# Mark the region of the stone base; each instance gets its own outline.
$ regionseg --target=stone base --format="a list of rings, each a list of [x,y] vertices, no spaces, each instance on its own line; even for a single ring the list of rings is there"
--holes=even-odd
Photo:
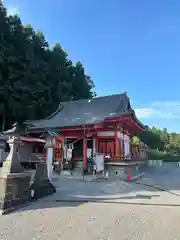
[[[31,186],[30,187],[31,195],[32,199],[37,199],[46,196],[50,195],[56,192],[56,190],[54,186],[49,180],[47,173],[47,166],[46,162],[41,162],[43,163],[38,163],[36,169],[35,173],[33,177]]]
[[[30,200],[30,190],[29,188],[31,175],[24,173],[11,173],[6,176],[0,176],[0,213],[3,214],[8,213],[22,206]]]
[[[86,175],[90,175],[88,174],[92,175],[93,173],[93,160],[89,158],[88,160],[87,158],[87,168],[85,171],[83,168],[83,161],[76,161],[74,162],[73,171],[76,172],[81,172],[81,174]]]
[[[112,163],[114,162],[107,164],[105,172],[109,173],[108,174],[108,179],[111,180],[134,180],[142,176],[142,175],[144,171],[144,162],[138,162],[120,163]]]
[[[60,174],[62,170],[61,163],[59,162],[55,162],[53,167],[53,171],[59,174]]]
[[[48,178],[40,181],[35,181],[31,184],[30,188],[31,194],[32,199],[38,199],[42,197],[46,197],[45,196],[51,195],[56,192],[56,190],[53,184],[50,182]]]
[[[105,171],[108,173],[108,179],[111,180],[125,180],[126,178],[125,170],[124,167],[110,166],[107,167],[109,168]]]

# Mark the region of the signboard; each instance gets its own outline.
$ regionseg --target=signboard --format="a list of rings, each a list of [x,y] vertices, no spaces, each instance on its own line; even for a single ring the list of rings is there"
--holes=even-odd
[[[104,171],[104,155],[102,154],[96,154],[95,160],[96,168],[96,172],[99,172]]]

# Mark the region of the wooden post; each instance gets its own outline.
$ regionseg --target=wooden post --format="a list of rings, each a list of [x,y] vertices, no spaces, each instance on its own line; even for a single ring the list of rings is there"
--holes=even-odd
[[[47,136],[46,138],[46,142],[45,146],[46,150],[46,157],[47,171],[49,180],[51,181],[52,177],[52,171],[53,169],[52,170],[53,164],[53,154],[54,150],[53,152],[54,149],[53,149],[55,145],[56,140],[54,140],[56,139],[50,136]]]
[[[115,133],[115,159],[118,160],[120,156],[120,151],[118,150],[120,150],[119,141],[118,135],[116,130]]]
[[[122,154],[124,161],[125,159],[125,144],[124,137],[124,133],[123,133],[122,146]]]
[[[97,138],[93,137],[93,157],[94,155],[95,154],[97,150],[96,149],[96,139]]]
[[[87,141],[86,137],[84,137],[83,142],[83,169],[86,170],[87,170]]]
[[[96,153],[100,152],[99,151],[99,140],[96,136]]]
[[[125,154],[124,145],[124,135],[123,133],[120,139],[120,153],[121,159],[125,160],[124,159]]]

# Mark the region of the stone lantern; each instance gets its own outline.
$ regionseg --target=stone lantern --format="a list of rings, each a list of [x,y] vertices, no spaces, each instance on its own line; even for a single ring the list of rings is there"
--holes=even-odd
[[[56,144],[56,138],[55,134],[52,134],[54,133],[48,131],[46,134],[46,138],[45,136],[46,142],[44,147],[46,148],[46,155],[47,167],[48,177],[50,181],[52,181],[52,177],[53,161],[53,156],[54,148]]]
[[[2,168],[0,170],[0,209],[2,214],[6,213],[20,206],[24,203],[28,201],[30,198],[30,191],[29,189],[31,174],[27,172],[25,172],[25,169],[21,166],[20,162],[19,147],[21,143],[20,138],[20,134],[24,132],[25,126],[16,123],[13,128],[9,130],[4,132],[4,134],[8,139],[7,143],[8,142],[10,147],[10,151],[4,163]],[[3,144],[0,145],[3,146]],[[2,143],[2,138],[1,141]]]
[[[56,192],[56,190],[54,186],[51,181],[52,181],[52,170],[53,152],[53,148],[56,142],[55,135],[56,134],[52,132],[47,130],[40,136],[46,139],[45,148],[47,149],[46,160],[45,162],[38,163],[36,166],[36,170],[33,181],[30,188],[31,190],[31,196],[36,199],[38,198],[52,194]]]

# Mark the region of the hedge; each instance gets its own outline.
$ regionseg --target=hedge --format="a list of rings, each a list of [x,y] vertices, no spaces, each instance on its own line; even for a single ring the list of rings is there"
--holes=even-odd
[[[175,162],[180,161],[180,156],[178,155],[173,155],[169,153],[165,153],[157,150],[149,150],[147,154],[148,154],[148,159],[153,160],[162,160],[170,162]]]

